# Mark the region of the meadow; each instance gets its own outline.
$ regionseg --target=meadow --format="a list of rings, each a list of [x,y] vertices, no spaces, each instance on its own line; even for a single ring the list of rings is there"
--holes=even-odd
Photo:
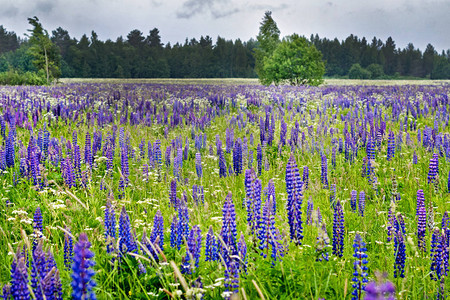
[[[68,80],[52,87],[0,87],[1,116],[0,185],[0,281],[5,299],[222,299],[404,299],[445,298],[448,294],[448,272],[450,221],[447,211],[450,198],[450,143],[449,139],[450,85],[449,81],[382,82],[329,80],[321,87],[261,86],[252,80],[100,81]]]

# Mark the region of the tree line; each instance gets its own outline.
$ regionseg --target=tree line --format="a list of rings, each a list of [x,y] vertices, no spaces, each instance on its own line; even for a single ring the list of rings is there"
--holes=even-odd
[[[60,27],[47,34],[58,51],[55,64],[59,67],[57,76],[66,77],[97,78],[203,78],[256,77],[255,66],[255,52],[260,41],[253,39],[247,41],[229,40],[219,37],[214,41],[210,36],[202,36],[198,39],[186,39],[183,43],[163,44],[158,28],[151,29],[146,35],[138,29],[132,30],[125,38],[121,36],[114,41],[109,39],[105,41],[100,40],[93,30],[89,37],[85,34],[79,40],[70,36],[68,31]],[[397,48],[391,36],[384,42],[374,37],[370,43],[364,38],[351,35],[344,40],[321,38],[317,35],[311,35],[309,40],[322,54],[322,58],[326,66],[325,75],[329,77],[376,78],[416,77],[438,79],[450,79],[450,49],[439,53],[429,43],[423,53],[411,43],[403,49]],[[35,60],[31,51],[32,45],[29,38],[22,38],[0,25],[0,73],[12,69],[22,72],[37,71]]]

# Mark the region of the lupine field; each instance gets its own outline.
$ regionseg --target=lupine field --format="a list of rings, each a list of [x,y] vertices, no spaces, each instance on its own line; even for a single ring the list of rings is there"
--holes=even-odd
[[[0,163],[1,173],[0,280],[4,299],[423,299],[444,299],[449,296],[450,186],[450,83],[436,85],[342,86],[304,87],[212,84],[76,83],[47,87],[0,87]]]

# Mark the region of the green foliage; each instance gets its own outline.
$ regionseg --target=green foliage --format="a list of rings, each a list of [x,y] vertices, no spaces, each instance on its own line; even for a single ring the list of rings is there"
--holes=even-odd
[[[59,78],[60,74],[60,60],[59,49],[51,40],[49,36],[47,31],[43,27],[36,16],[32,18],[28,18],[28,22],[34,28],[28,31],[32,34],[29,39],[31,46],[29,50],[31,55],[34,57],[33,63],[38,70],[44,70],[46,74],[47,83],[49,83],[51,79]]]
[[[254,55],[255,57],[255,70],[259,78],[265,78],[264,61],[269,57],[270,57],[277,47],[280,42],[280,31],[277,26],[276,22],[273,20],[271,11],[266,11],[262,21],[260,24],[259,33],[257,37],[258,46],[255,49]]]
[[[366,68],[369,73],[370,71],[370,79],[377,79],[383,76],[384,74],[383,70],[383,66],[379,64],[371,64]]]
[[[360,64],[353,64],[350,69],[348,75],[349,78],[352,79],[370,79],[371,77],[371,73],[367,70],[361,67]]]
[[[323,82],[322,78],[325,72],[325,66],[322,60],[322,55],[312,44],[308,42],[306,38],[294,34],[285,38],[277,47],[271,56],[264,60],[264,76],[260,77],[260,81],[266,85],[273,83],[277,85],[281,83],[287,82],[292,85],[312,85],[317,86]]]
[[[430,78],[433,79],[450,79],[450,55],[449,58],[443,57],[437,57],[434,63],[433,70],[431,73]]]
[[[45,72],[41,69],[38,73],[34,72],[22,72],[15,70],[11,69],[7,71],[0,73],[0,84],[3,85],[45,85],[47,84]]]

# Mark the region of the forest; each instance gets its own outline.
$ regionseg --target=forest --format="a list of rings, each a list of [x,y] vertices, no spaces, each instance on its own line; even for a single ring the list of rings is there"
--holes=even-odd
[[[102,42],[94,30],[89,36],[85,34],[79,39],[70,36],[68,31],[60,27],[51,32],[51,41],[57,46],[61,77],[68,78],[182,78],[256,78],[254,50],[258,45],[256,38],[245,41],[238,39],[233,41],[219,36],[215,41],[209,35],[198,38],[187,39],[182,43],[164,44],[158,28],[151,29],[147,35],[138,29],[130,31],[125,38],[121,36],[114,41],[110,39]],[[430,43],[423,52],[411,43],[402,49],[396,46],[395,42],[390,36],[385,42],[375,37],[369,42],[365,37],[361,38],[352,34],[343,40],[320,37],[316,34],[310,36],[309,40],[322,53],[326,68],[325,77],[372,79],[385,78],[417,78],[450,79],[450,49],[439,53]],[[0,73],[12,69],[22,72],[36,71],[29,53],[30,43],[27,37],[22,38],[12,31],[8,31],[4,26],[0,26]]]

